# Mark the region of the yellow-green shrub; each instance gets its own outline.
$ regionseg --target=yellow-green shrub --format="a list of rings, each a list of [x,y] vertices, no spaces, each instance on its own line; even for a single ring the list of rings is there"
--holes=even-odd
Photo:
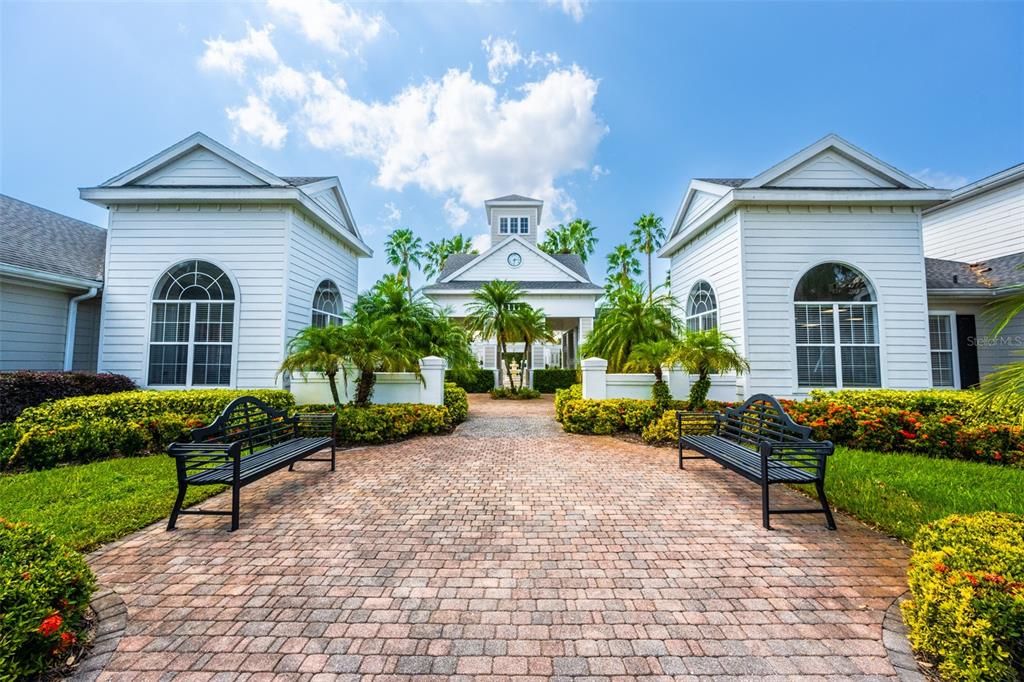
[[[583,398],[582,389],[582,384],[575,384],[565,389],[557,389],[555,392],[554,404],[555,414],[555,419],[559,422],[563,422],[563,412],[565,404],[569,401],[574,400],[579,400]]]
[[[952,682],[1011,681],[1024,677],[1024,516],[984,512],[965,516],[955,515],[922,527],[915,538],[908,577],[912,597],[901,606],[914,650],[936,660],[943,679]]]
[[[465,389],[453,382],[445,382],[443,403],[449,412],[449,416],[452,426],[464,422],[468,415],[468,397]]]
[[[642,432],[643,441],[650,444],[657,444],[676,443],[678,438],[677,415],[677,410],[666,410],[660,417],[647,425]],[[713,433],[714,423],[710,418],[706,424],[698,424],[692,421],[685,421],[683,435],[707,435]]]
[[[918,413],[925,416],[934,415],[957,415],[966,425],[1015,424],[1020,416],[1007,409],[995,411],[981,407],[981,393],[971,390],[962,391],[937,389],[923,390],[897,390],[891,389],[849,390],[833,391],[813,390],[808,401],[842,405],[857,409],[870,408],[890,408]]]
[[[95,579],[84,559],[77,553],[57,541],[53,536],[26,524],[15,524],[0,518],[0,680],[30,679],[52,667],[58,655],[74,644],[83,629],[83,617],[95,587]]]
[[[592,400],[588,399],[563,399],[560,406],[562,426],[566,432],[583,434],[606,435],[621,431],[641,433],[647,425],[656,419],[660,413],[658,406],[651,400],[619,399]]]

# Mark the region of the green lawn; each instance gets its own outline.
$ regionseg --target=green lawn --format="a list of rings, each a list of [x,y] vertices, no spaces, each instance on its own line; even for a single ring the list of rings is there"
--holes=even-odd
[[[933,459],[913,455],[869,452],[837,447],[836,454],[829,459],[825,490],[833,505],[894,536],[910,541],[919,526],[950,514],[984,511],[997,511],[1024,514],[1024,469],[953,460]]]
[[[40,471],[0,476],[0,516],[12,521],[25,521],[43,527],[77,550],[88,550],[168,516],[177,490],[174,461],[165,454],[145,457],[117,459]],[[193,504],[220,491],[222,486],[190,487],[186,504]]]

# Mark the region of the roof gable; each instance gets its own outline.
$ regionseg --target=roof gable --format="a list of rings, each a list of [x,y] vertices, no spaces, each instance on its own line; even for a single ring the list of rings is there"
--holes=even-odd
[[[669,237],[673,236],[679,232],[683,226],[691,222],[701,215],[726,194],[733,185],[728,185],[724,182],[704,179],[694,179],[690,183],[671,226]]]
[[[197,132],[126,171],[104,182],[100,187],[153,186],[242,186],[246,187],[259,186],[288,187],[287,182],[203,134]]]
[[[575,282],[589,282],[589,280],[555,258],[517,236],[513,236],[501,241],[460,268],[439,278],[439,282],[474,281],[501,279],[512,281],[522,280],[552,282],[566,281]],[[518,253],[522,259],[521,265],[514,268],[506,262],[508,257],[513,252]]]
[[[779,163],[741,185],[742,189],[752,189],[770,187],[803,188],[873,188],[928,189],[927,185],[877,158],[834,134],[830,134]]]
[[[340,181],[337,177],[327,177],[306,184],[300,187],[301,191],[311,197],[313,201],[353,234],[362,239]]]

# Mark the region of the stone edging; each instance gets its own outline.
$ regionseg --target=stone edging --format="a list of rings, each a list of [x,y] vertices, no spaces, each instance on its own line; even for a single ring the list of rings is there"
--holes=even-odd
[[[68,679],[78,682],[91,682],[99,677],[115,651],[127,625],[127,610],[124,602],[116,592],[102,587],[94,596],[90,604],[98,620],[97,629],[86,656]]]
[[[928,679],[922,672],[913,654],[911,646],[907,637],[907,628],[903,620],[900,608],[900,604],[909,597],[909,592],[905,592],[894,600],[885,613],[882,626],[882,639],[889,661],[894,668],[900,682],[924,682]]]

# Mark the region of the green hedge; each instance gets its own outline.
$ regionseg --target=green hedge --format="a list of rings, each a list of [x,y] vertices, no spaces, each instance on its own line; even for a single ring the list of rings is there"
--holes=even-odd
[[[170,442],[186,439],[190,429],[210,422],[229,402],[241,396],[252,395],[282,410],[294,406],[294,397],[287,391],[270,389],[253,390],[203,389],[176,391],[131,391],[112,394],[68,398],[25,409],[10,429],[4,429],[0,436],[0,467],[20,469],[43,469],[65,463],[79,463],[117,456],[136,456],[163,451]]]
[[[915,539],[908,575],[911,597],[901,607],[909,629],[909,638],[916,651],[936,661],[943,681],[1024,680],[1024,516],[984,512],[967,516],[952,516],[921,528]]]
[[[551,369],[539,369],[533,370],[532,380],[533,388],[541,393],[554,393],[560,389],[567,389],[579,381],[578,371],[575,369],[571,369],[549,368]]]
[[[444,405],[448,410],[452,424],[455,425],[464,422],[468,415],[468,400],[467,391],[454,383],[446,382],[444,388]]]
[[[495,385],[494,370],[480,369],[457,372],[450,371],[446,372],[446,382],[455,384],[460,387],[468,393],[488,393]]]
[[[26,524],[15,524],[0,518],[0,680],[29,679],[56,666],[62,653],[75,644],[83,629],[83,618],[95,587],[95,578],[82,556],[58,542],[53,536]]]
[[[872,408],[891,408],[916,412],[926,416],[956,415],[967,425],[1013,424],[1021,417],[1007,408],[995,411],[982,407],[981,394],[974,390],[961,391],[944,389],[918,390],[866,389],[833,391],[813,390],[805,403],[841,404],[857,409]]]
[[[506,387],[495,388],[490,391],[491,398],[497,400],[528,400],[540,398],[541,392],[529,387],[525,387],[514,389]]]

